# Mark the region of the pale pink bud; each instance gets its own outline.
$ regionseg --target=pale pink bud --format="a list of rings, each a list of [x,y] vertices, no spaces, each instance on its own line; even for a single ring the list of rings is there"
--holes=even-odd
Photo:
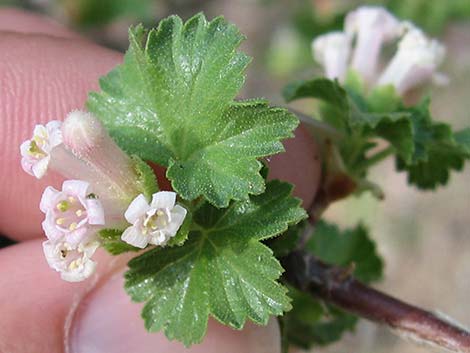
[[[46,215],[42,225],[47,237],[54,242],[62,241],[74,246],[85,241],[95,235],[96,231],[104,226],[105,222],[104,212],[100,202],[93,193],[89,189],[89,183],[77,180],[68,180],[63,183],[62,192],[51,187],[47,187],[42,196],[40,203],[40,210]]]
[[[127,204],[140,192],[137,186],[137,176],[135,171],[133,162],[129,156],[121,150],[111,138],[100,122],[90,113],[79,111],[70,112],[63,124],[62,129],[64,144],[71,152],[87,166],[88,175],[79,177],[91,182],[102,199],[109,198]],[[70,170],[69,173],[79,173],[79,170]]]
[[[94,240],[84,243],[73,245],[64,241],[55,242],[51,240],[43,242],[43,250],[49,266],[61,274],[61,278],[66,281],[73,282],[83,281],[94,273],[96,266],[96,262],[90,259],[91,257],[99,246],[99,242]]]
[[[312,48],[314,59],[324,67],[326,77],[333,79],[337,79],[340,81],[344,81],[347,70],[348,62],[351,50],[351,40],[350,36],[343,32],[332,32],[320,36],[314,39],[312,43]]]
[[[397,19],[390,13],[383,8],[372,6],[363,6],[351,12],[346,16],[345,23],[345,32],[356,38],[351,66],[355,70],[364,78],[366,82],[373,83],[375,75],[380,58],[381,49],[384,44],[399,37],[403,31],[403,27]]]
[[[32,138],[23,142],[20,147],[21,156],[22,156],[21,164],[24,171],[33,176],[39,179],[45,175],[49,166],[51,159],[51,153],[54,148],[62,143],[61,122],[59,121],[51,121],[44,126],[39,124],[35,126]]]
[[[172,192],[163,191],[154,193],[150,206],[142,193],[134,199],[125,213],[125,219],[133,225],[128,227],[122,235],[121,239],[127,243],[140,248],[145,248],[148,244],[161,245],[165,245],[171,237],[175,236],[183,222],[187,212],[185,208],[175,204],[176,200],[176,193]]]
[[[394,86],[399,94],[403,94],[407,91],[426,82],[441,77],[435,72],[443,60],[445,55],[445,48],[436,40],[427,38],[423,32],[413,26],[408,24],[409,29],[398,44],[398,50],[379,79],[378,84],[383,85],[390,84]]]

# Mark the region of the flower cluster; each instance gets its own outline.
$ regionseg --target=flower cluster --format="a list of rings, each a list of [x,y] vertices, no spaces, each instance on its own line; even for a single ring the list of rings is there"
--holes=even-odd
[[[22,143],[20,149],[22,158],[21,164],[25,172],[39,179],[45,176],[48,169],[55,170],[68,179],[62,184],[62,191],[49,186],[45,189],[40,202],[40,209],[45,215],[42,227],[48,240],[43,243],[43,250],[49,266],[59,272],[64,280],[73,282],[86,279],[94,272],[96,264],[92,257],[101,244],[97,233],[103,228],[123,229],[122,241],[143,249],[149,244],[163,246],[175,235],[182,224],[186,215],[186,209],[176,203],[176,194],[172,192],[158,192],[153,195],[150,206],[142,192],[139,177],[133,160],[118,147],[98,120],[88,112],[72,111],[63,122],[52,121],[45,125],[36,125],[32,138]]]
[[[344,82],[349,70],[356,72],[369,88],[375,85],[393,85],[400,95],[430,80],[443,82],[443,76],[435,71],[443,60],[445,52],[443,46],[433,39],[429,39],[421,30],[411,23],[406,21],[401,22],[391,14],[381,7],[363,6],[349,13],[345,18],[344,31],[331,32],[313,39],[312,48],[315,60],[323,66],[327,77]],[[383,71],[378,73],[384,45],[398,41],[397,50]]]

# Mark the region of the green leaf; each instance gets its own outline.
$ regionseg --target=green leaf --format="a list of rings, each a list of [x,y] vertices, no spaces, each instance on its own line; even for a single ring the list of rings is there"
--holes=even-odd
[[[141,192],[150,200],[153,194],[159,191],[159,189],[156,177],[151,167],[137,156],[133,154],[132,158],[134,162],[134,169],[138,177],[137,183],[141,184],[140,185]]]
[[[100,80],[102,92],[90,94],[87,106],[104,124],[117,143],[126,151],[168,167],[167,174],[175,191],[185,200],[192,200],[202,195],[216,207],[226,207],[230,200],[241,200],[252,194],[261,194],[264,190],[264,182],[260,173],[261,163],[256,159],[284,151],[280,140],[291,136],[299,121],[284,109],[271,108],[262,100],[239,102],[233,101],[244,82],[244,71],[250,60],[248,56],[236,50],[244,38],[235,27],[220,17],[209,22],[199,13],[184,24],[179,17],[173,16],[161,21],[157,28],[146,33],[141,25],[130,30],[130,45],[123,64]]]
[[[353,330],[358,320],[355,316],[344,312],[336,307],[326,304],[316,299],[306,292],[302,292],[292,287],[289,287],[289,295],[292,299],[292,303],[293,309],[284,315],[282,319],[285,338],[288,342],[304,349],[309,349],[313,346],[323,346],[339,340],[345,332]]]
[[[291,307],[285,289],[277,281],[283,270],[270,249],[260,242],[285,231],[289,225],[297,223],[306,216],[304,211],[300,206],[300,201],[290,196],[292,187],[288,184],[272,180],[267,185],[266,193],[258,196],[253,196],[246,200],[232,202],[227,209],[218,209],[206,202],[194,211],[192,230],[184,246],[152,250],[130,261],[129,266],[130,270],[126,273],[126,290],[135,302],[146,302],[142,313],[146,328],[150,331],[163,330],[169,339],[176,339],[188,346],[201,341],[206,331],[209,314],[219,321],[236,329],[242,329],[247,318],[259,324],[266,324],[270,315],[280,315]]]
[[[454,134],[454,138],[462,153],[467,159],[470,158],[470,127],[467,128],[459,131],[455,133]]]
[[[395,112],[370,110],[374,106],[378,106],[377,100],[381,97],[381,106],[386,106],[383,100],[385,96],[393,100],[392,104],[397,105],[396,97],[387,91],[375,93],[371,104],[357,92],[343,89],[338,82],[323,78],[307,81],[299,81],[287,86],[284,91],[284,96],[287,101],[309,97],[319,99],[328,104],[322,107],[322,116],[324,120],[347,134],[343,152],[352,154],[356,151],[363,151],[363,147],[367,145],[369,138],[380,137],[386,140],[395,148],[396,152],[402,159],[409,161],[413,153],[413,132],[409,113],[404,111]],[[344,154],[343,159],[352,161],[349,167],[354,174],[354,164],[360,159],[366,159],[364,151],[360,157],[354,155],[352,159]],[[353,148],[350,143],[355,144]],[[386,109],[390,109],[389,105]]]
[[[276,257],[276,258],[280,258],[286,256],[297,247],[303,231],[305,227],[305,221],[296,224],[288,228],[288,230],[279,236],[268,241],[267,244],[271,249]]]
[[[420,105],[408,109],[411,115],[411,120],[413,124],[415,147],[413,156],[410,162],[397,158],[396,163],[397,169],[408,172],[408,181],[421,189],[434,189],[440,185],[444,185],[448,182],[451,170],[462,171],[466,159],[470,159],[470,129],[465,129],[454,134],[450,126],[444,123],[437,122],[433,121],[429,111],[429,100],[425,99]]]
[[[369,236],[366,228],[361,224],[352,229],[348,229],[341,231],[336,225],[330,224],[324,221],[321,221],[316,224],[314,232],[307,245],[308,250],[327,263],[342,266],[349,266],[354,264],[354,276],[360,280],[367,283],[381,278],[383,267],[383,261],[377,253],[375,244]]]
[[[349,103],[346,95],[346,91],[340,86],[338,82],[323,78],[307,81],[300,81],[294,82],[286,86],[282,92],[284,99],[288,102],[299,99],[306,98],[317,98],[329,105],[322,107],[323,112],[322,116],[326,122],[341,130],[346,130],[349,111]]]
[[[123,230],[115,229],[101,229],[98,233],[101,242],[101,246],[103,246],[107,251],[113,255],[118,255],[127,252],[132,251],[137,252],[143,249],[138,248],[126,243],[120,239],[123,232]]]

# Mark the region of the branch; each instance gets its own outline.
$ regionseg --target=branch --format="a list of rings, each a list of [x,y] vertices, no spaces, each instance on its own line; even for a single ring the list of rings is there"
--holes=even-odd
[[[281,261],[286,271],[286,278],[288,282],[303,291],[308,292],[345,310],[372,321],[390,327],[400,336],[406,338],[435,347],[444,348],[451,352],[460,353],[470,353],[470,333],[464,329],[439,317],[432,313],[401,301],[365,285],[354,279],[347,269],[327,265],[305,251],[300,250],[292,253]]]

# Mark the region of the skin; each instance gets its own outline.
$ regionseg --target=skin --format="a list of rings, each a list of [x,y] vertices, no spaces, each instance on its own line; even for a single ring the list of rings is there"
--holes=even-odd
[[[249,324],[241,331],[235,331],[209,320],[208,335],[202,344],[194,346],[188,350],[178,343],[170,342],[160,333],[148,334],[143,331],[143,323],[139,315],[140,306],[131,303],[122,289],[122,273],[130,256],[111,257],[103,252],[97,254],[98,269],[95,277],[87,281],[72,284],[61,280],[57,273],[49,268],[44,259],[41,244],[45,239],[40,226],[43,216],[39,211],[38,204],[43,190],[48,185],[60,188],[61,177],[52,175],[37,181],[22,171],[20,164],[19,144],[30,136],[34,125],[54,119],[62,120],[71,109],[83,108],[89,90],[98,90],[98,79],[122,61],[122,55],[89,42],[49,19],[11,9],[0,9],[0,185],[0,232],[20,243],[0,250],[0,352],[16,353],[109,352],[195,352],[279,352],[279,331],[275,321],[262,328]],[[296,138],[285,141],[287,152],[271,159],[272,177],[288,180],[297,185],[295,192],[308,205],[314,197],[320,176],[320,170],[315,145],[302,126],[296,132]],[[102,335],[95,336],[104,326],[111,327],[116,323],[104,318],[117,313],[116,319],[127,323],[105,331]],[[100,303],[111,303],[116,310],[106,311],[106,306]],[[114,341],[119,343],[118,347],[110,348]],[[101,320],[94,319],[101,314]]]

